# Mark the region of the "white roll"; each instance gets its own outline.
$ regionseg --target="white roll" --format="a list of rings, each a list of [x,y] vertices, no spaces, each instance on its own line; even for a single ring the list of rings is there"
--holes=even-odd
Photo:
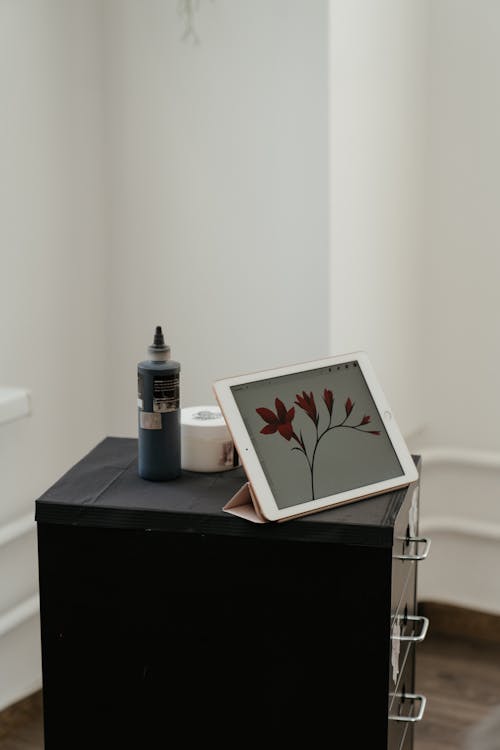
[[[218,472],[232,469],[239,465],[239,462],[229,430],[219,407],[214,405],[186,407],[181,409],[181,464],[183,469],[198,472]]]

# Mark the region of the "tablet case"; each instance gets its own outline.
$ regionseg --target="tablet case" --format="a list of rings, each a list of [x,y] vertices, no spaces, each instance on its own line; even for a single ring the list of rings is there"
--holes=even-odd
[[[255,523],[281,523],[285,521],[326,510],[329,506],[300,513],[290,515],[285,518],[279,519],[276,521],[271,521],[263,516],[251,484],[247,481],[232,497],[222,508],[225,511]],[[345,503],[355,502],[351,500]]]
[[[255,523],[267,523],[269,522],[262,514],[248,480],[232,497],[223,507],[223,510],[240,517]]]
[[[260,507],[250,483],[247,481],[231,498],[223,507],[222,510],[252,522],[261,524],[264,523],[279,523],[306,515],[320,512],[330,508],[355,502],[386,493],[382,492],[372,493],[329,506],[300,513],[291,515],[276,521],[271,521],[263,516]],[[411,483],[406,483],[394,488],[391,491],[399,489],[406,486]]]

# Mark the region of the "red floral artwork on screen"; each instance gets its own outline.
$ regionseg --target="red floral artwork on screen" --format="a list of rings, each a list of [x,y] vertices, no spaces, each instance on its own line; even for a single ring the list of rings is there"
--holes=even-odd
[[[366,414],[362,416],[359,422],[350,419],[356,406],[349,396],[344,404],[345,416],[337,424],[332,424],[335,400],[332,390],[325,388],[322,395],[322,400],[326,407],[329,417],[327,425],[320,431],[319,424],[320,418],[313,393],[304,391],[296,395],[294,404],[301,409],[314,424],[316,435],[314,444],[307,449],[301,429],[298,436],[293,424],[296,414],[295,405],[288,409],[280,398],[275,398],[275,412],[271,409],[264,407],[260,407],[255,410],[266,424],[260,431],[263,435],[270,435],[278,433],[289,442],[293,440],[297,445],[293,446],[291,450],[296,450],[304,455],[310,472],[312,499],[315,499],[314,474],[314,465],[318,446],[320,442],[327,434],[336,429],[343,428],[375,436],[381,435],[379,430],[364,429],[371,421],[371,416]],[[348,424],[348,420],[355,422]]]

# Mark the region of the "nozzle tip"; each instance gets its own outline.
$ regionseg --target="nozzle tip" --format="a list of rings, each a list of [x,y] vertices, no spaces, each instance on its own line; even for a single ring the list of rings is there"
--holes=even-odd
[[[160,326],[156,326],[154,338],[153,342],[153,346],[157,347],[161,347],[165,346],[164,336],[162,331],[162,327]]]

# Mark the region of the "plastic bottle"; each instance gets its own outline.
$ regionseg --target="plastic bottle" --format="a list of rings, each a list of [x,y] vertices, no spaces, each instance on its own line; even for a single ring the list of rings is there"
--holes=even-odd
[[[171,480],[181,476],[180,379],[180,363],[170,359],[170,348],[165,342],[161,326],[156,326],[153,344],[148,347],[149,359],[138,363],[138,473],[142,478],[155,481]]]

